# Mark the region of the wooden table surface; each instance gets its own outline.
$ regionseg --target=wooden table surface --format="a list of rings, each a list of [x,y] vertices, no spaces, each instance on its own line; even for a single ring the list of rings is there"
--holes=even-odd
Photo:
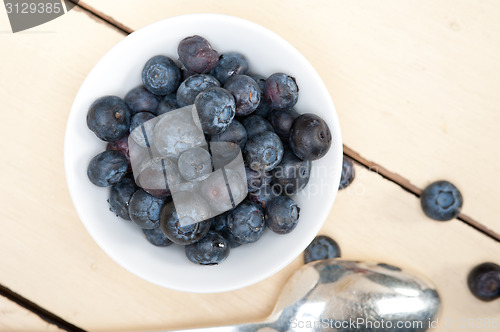
[[[346,259],[386,261],[419,272],[434,281],[441,295],[443,304],[438,331],[458,331],[472,319],[476,327],[469,330],[492,331],[496,329],[479,326],[479,322],[500,321],[500,301],[485,303],[475,300],[466,287],[466,275],[473,266],[484,261],[500,262],[500,219],[497,212],[500,200],[500,158],[498,145],[500,141],[500,3],[493,0],[323,1],[240,1],[84,0],[75,9],[55,20],[24,32],[12,34],[5,10],[0,10],[0,126],[0,205],[0,331],[84,330],[101,331],[146,331],[226,324],[263,318],[270,312],[283,284],[302,263],[303,257],[299,257],[276,275],[247,288],[219,294],[194,294],[168,290],[148,283],[129,273],[107,256],[90,237],[77,216],[67,190],[63,164],[63,142],[66,122],[73,99],[88,72],[105,53],[128,33],[161,19],[182,14],[204,12],[223,13],[251,20],[281,35],[307,57],[327,85],[339,114],[345,148],[344,152],[357,160],[355,181],[348,189],[341,191],[321,232],[336,238]],[[459,187],[464,197],[463,214],[457,219],[443,223],[430,220],[421,211],[418,197],[422,188],[437,179],[448,179]]]

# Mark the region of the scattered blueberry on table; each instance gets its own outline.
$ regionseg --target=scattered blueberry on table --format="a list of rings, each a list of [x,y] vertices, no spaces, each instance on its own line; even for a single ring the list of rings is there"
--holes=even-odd
[[[486,262],[476,266],[470,271],[467,279],[467,283],[470,290],[475,297],[483,301],[491,301],[496,299],[500,297],[500,266],[494,263]]]
[[[311,242],[304,252],[304,261],[306,264],[310,262],[319,260],[335,258],[340,257],[341,253],[340,248],[336,241],[330,237],[325,235],[319,235]]]
[[[110,187],[108,202],[111,211],[122,219],[129,220],[141,230],[146,240],[156,247],[167,247],[173,244],[184,246],[187,259],[199,265],[215,265],[224,261],[230,253],[230,249],[257,242],[267,230],[284,236],[294,230],[299,222],[300,209],[293,196],[308,184],[312,163],[326,154],[331,144],[331,135],[326,121],[311,113],[302,115],[294,107],[299,97],[299,88],[295,78],[285,73],[275,73],[267,77],[252,73],[246,56],[237,52],[218,53],[205,38],[195,35],[182,39],[177,48],[179,62],[160,54],[148,59],[142,68],[142,85],[132,88],[124,97],[106,96],[99,98],[91,105],[87,114],[87,127],[101,140],[107,142],[106,150],[91,159],[87,170],[90,181],[99,187]],[[129,146],[129,138],[141,146],[147,146],[146,140],[136,128],[161,115],[152,132],[152,142],[175,141],[175,154],[166,146],[158,149],[161,156],[142,162],[140,175],[131,174]],[[240,148],[245,164],[245,171],[242,175],[229,167],[221,171],[213,158],[217,152],[229,160],[235,159],[232,150],[225,155],[223,150],[215,149],[221,141]],[[180,115],[166,115],[172,111],[191,104],[195,105],[202,132],[194,127],[195,122]],[[193,193],[177,192],[182,198],[174,205],[169,187],[180,184],[183,179],[191,182]],[[180,211],[188,209],[190,214],[185,217],[196,221],[181,227],[176,208]],[[168,171],[169,181],[161,184],[149,182],[159,181],[155,175]],[[164,120],[179,122],[175,126],[183,129],[173,134]],[[216,180],[222,176],[231,184],[231,200],[226,185]],[[214,218],[206,219],[208,209],[223,212]],[[204,138],[209,144],[206,149],[197,143]]]
[[[353,181],[355,177],[355,171],[354,164],[352,159],[344,155],[343,160],[341,178],[339,186],[339,190],[341,190],[347,188]]]
[[[463,203],[463,199],[459,190],[451,183],[447,181],[441,180],[432,183],[425,188],[422,193],[420,199],[422,208],[424,212],[429,218],[440,221],[447,221],[456,218],[460,213]]]

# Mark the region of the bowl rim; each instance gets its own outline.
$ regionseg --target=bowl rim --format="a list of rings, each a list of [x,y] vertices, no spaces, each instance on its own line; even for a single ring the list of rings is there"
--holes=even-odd
[[[258,278],[248,277],[231,285],[203,288],[185,287],[178,285],[167,285],[152,278],[147,274],[132,268],[127,261],[116,255],[112,250],[108,250],[106,243],[99,238],[85,220],[83,212],[77,203],[78,189],[75,172],[71,169],[70,164],[69,152],[72,147],[70,143],[71,133],[71,124],[76,121],[79,105],[79,100],[85,87],[96,73],[100,63],[124,43],[150,33],[166,22],[174,22],[178,20],[193,19],[222,21],[221,20],[239,25],[245,25],[253,29],[259,30],[281,44],[280,46],[292,53],[307,67],[307,71],[312,73],[320,83],[320,93],[324,95],[329,104],[327,108],[333,112],[333,127],[329,124],[333,139],[329,153],[337,152],[335,158],[339,171],[334,176],[335,183],[340,183],[341,167],[343,155],[342,136],[338,116],[332,99],[325,84],[318,73],[305,56],[286,40],[275,32],[256,23],[242,18],[224,14],[204,13],[194,13],[168,17],[145,26],[131,33],[110,48],[94,65],[82,82],[74,99],[66,124],[64,140],[64,163],[66,180],[71,199],[80,220],[91,237],[104,252],[119,265],[131,273],[151,283],[162,287],[179,291],[197,293],[215,293],[226,292],[250,286],[266,279],[280,271],[300,255],[308,244],[298,245],[296,251],[279,261],[273,268],[269,268],[265,273],[260,273]],[[335,189],[327,208],[323,209],[317,217],[323,221],[318,222],[312,232],[317,235],[325,222],[336,198],[339,189]]]

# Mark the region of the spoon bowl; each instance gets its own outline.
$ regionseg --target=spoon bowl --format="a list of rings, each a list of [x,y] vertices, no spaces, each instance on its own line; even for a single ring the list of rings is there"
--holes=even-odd
[[[327,331],[396,331],[418,332],[426,331],[437,315],[440,307],[440,298],[435,288],[430,282],[403,271],[399,268],[388,264],[331,259],[311,262],[295,272],[285,285],[272,313],[268,318],[261,322],[211,328],[194,329],[185,331],[215,331],[226,332],[257,331],[261,332],[308,331],[312,332]]]

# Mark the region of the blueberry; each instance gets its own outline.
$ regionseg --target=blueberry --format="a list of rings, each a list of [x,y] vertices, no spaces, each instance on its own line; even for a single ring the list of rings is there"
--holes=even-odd
[[[225,213],[219,215],[212,219],[211,229],[223,235],[228,241],[230,248],[235,248],[241,246],[241,244],[236,241],[233,236],[229,232],[227,226],[227,219],[229,212],[225,212]]]
[[[276,167],[281,162],[283,154],[283,144],[277,135],[273,132],[266,132],[250,137],[247,142],[244,149],[244,159],[246,164],[252,169],[257,171],[258,170],[270,171]]]
[[[128,140],[128,136],[125,136],[120,139],[116,141],[112,142],[109,142],[106,147],[106,151],[112,150],[120,152],[122,155],[126,157],[128,165],[127,171],[129,172],[132,170],[131,165],[129,151]]]
[[[142,72],[142,78],[145,88],[155,95],[167,95],[177,90],[181,80],[181,72],[173,60],[165,56],[159,55],[147,61]]]
[[[230,124],[225,131],[219,134],[213,135],[210,138],[210,142],[224,142],[233,143],[239,145],[242,150],[247,142],[247,132],[244,126],[237,120],[233,119]]]
[[[454,185],[447,181],[436,181],[425,188],[421,195],[421,205],[424,212],[429,218],[440,221],[446,221],[455,218],[459,215],[463,203],[463,199],[461,193]]]
[[[193,224],[208,220],[210,224],[210,219],[213,215],[211,208],[207,201],[200,195],[196,192],[190,191],[176,191],[174,197],[175,203],[175,207],[181,226],[186,227]]]
[[[177,160],[179,154],[187,150],[192,147],[206,145],[206,139],[198,123],[195,122],[193,116],[193,110],[190,108],[178,111],[170,112],[162,116],[154,125],[151,142],[153,142],[154,151],[158,152],[162,156]],[[145,146],[140,139],[135,140],[144,147]],[[138,137],[143,139],[142,134]],[[135,135],[131,137],[135,138]]]
[[[154,113],[158,105],[158,101],[157,96],[148,91],[144,86],[140,86],[133,89],[128,92],[124,99],[130,110],[132,115],[139,112],[147,112]]]
[[[212,76],[205,74],[196,74],[191,76],[181,83],[176,93],[177,103],[180,107],[182,107],[193,104],[196,97],[199,93],[205,90],[210,87],[221,87],[219,81]]]
[[[340,248],[337,243],[330,237],[323,235],[315,237],[315,238],[304,251],[304,261],[306,264],[310,262],[319,260],[335,258],[341,256]]]
[[[250,115],[242,120],[242,123],[245,128],[247,132],[247,136],[250,137],[254,136],[261,133],[269,131],[274,131],[272,125],[265,119],[261,116],[257,115]]]
[[[257,190],[248,193],[247,198],[248,200],[253,202],[257,204],[264,209],[267,206],[268,202],[278,195],[273,191],[270,184],[271,180],[271,176],[264,176],[260,179],[262,179],[261,186]]]
[[[353,181],[355,177],[355,171],[354,164],[352,159],[346,156],[343,156],[343,161],[341,177],[339,186],[339,190],[343,189],[349,186]]]
[[[295,78],[287,75],[283,73],[275,73],[266,79],[265,87],[263,93],[265,100],[270,103],[271,107],[274,109],[289,109],[293,107],[297,102],[298,98],[298,93],[299,89],[296,82]]]
[[[159,222],[160,216],[160,212],[161,208],[164,203],[163,199],[152,196],[142,189],[138,189],[131,198],[129,202],[129,212],[131,220],[140,227],[146,229],[151,229],[157,227]]]
[[[104,141],[111,142],[115,141],[127,135],[129,131],[130,121],[130,111],[127,105],[121,98],[114,96],[106,96],[98,99],[91,105],[86,117],[88,128],[95,133],[97,137]]]
[[[261,90],[261,92],[263,92],[265,87],[266,78],[263,76],[255,74],[248,74],[251,78],[255,80]],[[265,99],[263,98],[262,98],[261,101]]]
[[[243,54],[236,52],[229,52],[220,56],[218,65],[210,73],[216,78],[223,84],[225,83],[228,78],[234,75],[243,75],[247,73],[249,68],[248,60],[246,58]]]
[[[222,133],[230,124],[235,115],[235,102],[233,97],[229,92],[222,88],[218,87],[211,87],[198,94],[195,100],[195,104],[203,131],[206,134],[213,135]]]
[[[283,157],[280,163],[275,169],[271,171],[272,178],[272,187],[276,194],[290,196],[295,194],[304,188],[308,184],[310,176],[312,164],[310,161],[302,160],[296,157],[294,153],[289,148],[285,148]]]
[[[227,216],[228,212],[224,212],[224,213],[218,215],[212,219],[210,229],[216,231],[220,233],[223,233],[227,231]]]
[[[158,116],[179,108],[177,104],[176,98],[176,94],[170,94],[163,97],[154,113]]]
[[[180,245],[186,245],[194,243],[200,240],[208,233],[211,224],[211,220],[204,221],[192,224],[183,227],[179,224],[179,220],[173,201],[164,205],[161,211],[160,221],[161,229],[166,236],[173,242]]]
[[[265,209],[265,215],[266,225],[274,232],[278,234],[286,234],[291,232],[296,226],[298,222],[300,209],[297,205],[291,198],[283,196],[278,196],[269,201]]]
[[[185,253],[187,257],[191,262],[202,265],[217,265],[226,259],[230,252],[230,247],[226,238],[219,233],[214,231],[209,231],[206,236],[199,241],[185,246]]]
[[[114,212],[117,216],[127,220],[131,220],[129,213],[129,202],[132,196],[138,188],[137,187],[134,180],[132,176],[126,176],[119,182],[112,186],[109,197],[108,202],[110,206],[110,211]]]
[[[264,187],[265,186],[269,186],[271,182],[271,178],[272,178],[270,174],[264,171],[257,171],[253,170],[248,167],[245,167],[246,175],[247,180],[248,192],[255,192]]]
[[[88,166],[87,174],[91,182],[97,186],[101,187],[105,187],[113,185],[119,182],[125,175],[127,171],[128,165],[127,158],[117,151],[110,150],[100,153],[92,158]]]
[[[288,109],[284,110],[276,110],[272,111],[269,115],[269,121],[272,126],[274,130],[278,135],[284,142],[288,142],[290,134],[291,127],[293,122],[299,115],[299,113],[292,109]]]
[[[229,169],[225,169],[225,179],[221,171],[212,173],[208,178],[202,181],[200,190],[201,194],[210,205],[213,211],[222,212],[229,210],[233,207],[232,202],[236,204],[244,199],[247,193],[246,182],[239,176],[237,172]],[[231,194],[229,197],[228,183]],[[233,198],[233,202],[231,201],[231,197]]]
[[[213,165],[214,169],[219,169],[226,166],[230,164],[229,168],[231,169],[235,167],[237,168],[238,160],[241,159],[236,159],[241,153],[241,146],[233,142],[221,142],[211,141],[209,136],[206,141],[210,141],[209,150],[212,155]],[[227,130],[223,132],[224,135],[227,131]],[[214,135],[213,137],[218,136]]]
[[[155,115],[151,113],[147,112],[139,112],[132,116],[130,127],[130,132],[131,132],[136,128],[146,122],[156,117],[155,116]]]
[[[313,114],[308,113],[301,115],[294,120],[290,133],[290,146],[298,158],[305,160],[316,160],[322,158],[328,151],[331,145],[332,137],[328,126],[325,121],[318,116]]]
[[[178,163],[178,168],[180,173],[186,181],[197,180],[202,180],[208,177],[208,176],[212,171],[212,163],[210,153],[206,150],[200,147],[195,147],[185,151],[179,156]]]
[[[187,70],[185,67],[182,67],[181,70],[182,74],[182,78],[183,82],[185,80],[191,76],[198,74],[192,71]]]
[[[158,225],[158,226],[152,229],[143,229],[143,232],[146,238],[149,242],[155,246],[161,247],[165,247],[170,246],[173,242],[169,240],[166,236],[162,231],[160,225]]]
[[[169,188],[163,189],[159,189],[143,188],[147,193],[157,198],[164,199],[170,198],[171,200],[171,192]]]
[[[140,172],[137,178],[137,184],[149,194],[159,198],[165,198],[171,195],[170,185],[174,186],[181,183],[181,176],[178,170],[175,162],[167,158],[156,157],[145,161],[140,165]],[[165,181],[165,175],[167,176],[168,182]]]
[[[500,266],[494,263],[488,262],[475,266],[470,272],[467,279],[468,286],[473,295],[477,298],[483,301],[491,301],[496,299],[500,297]]]
[[[256,204],[247,200],[245,200],[233,210],[229,211],[227,219],[227,225],[229,233],[233,236],[236,241],[241,244],[256,242],[262,235],[265,228],[265,222],[264,215],[261,208]]]
[[[233,95],[235,100],[236,106],[236,116],[244,116],[249,114],[255,111],[260,102],[261,96],[261,91],[257,83],[250,77],[246,75],[234,75],[227,79],[224,85],[224,88]]]
[[[253,74],[248,75],[254,79],[257,83],[262,93],[260,102],[253,114],[263,116],[261,117],[267,118],[268,116],[271,112],[273,110],[271,106],[265,99],[263,95],[265,86],[266,79],[262,76]]]
[[[183,39],[178,46],[178,53],[180,62],[183,64],[184,68],[191,72],[200,73],[209,73],[212,69],[216,67],[219,61],[219,55],[211,46],[209,42],[204,38],[198,35],[194,35]]]

